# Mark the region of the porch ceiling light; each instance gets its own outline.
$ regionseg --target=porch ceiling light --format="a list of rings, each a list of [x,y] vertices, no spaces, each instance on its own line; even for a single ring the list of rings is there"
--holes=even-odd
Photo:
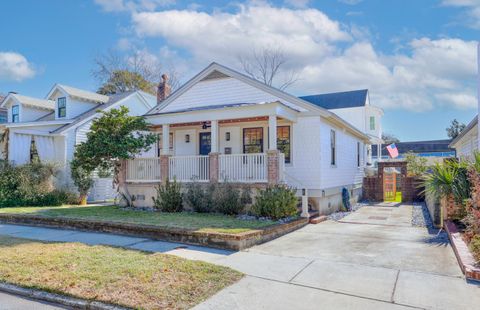
[[[203,122],[202,125],[202,129],[204,129],[204,130],[211,127],[211,125],[208,125],[207,122]]]

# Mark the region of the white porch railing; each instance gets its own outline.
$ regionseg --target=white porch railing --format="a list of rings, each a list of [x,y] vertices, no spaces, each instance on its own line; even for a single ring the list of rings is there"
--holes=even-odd
[[[219,181],[240,182],[252,183],[257,182],[268,182],[267,167],[267,156],[263,153],[257,153],[255,154],[241,154],[219,155]]]
[[[196,155],[194,156],[173,156],[169,158],[169,179],[171,180],[175,179],[180,182],[190,182],[193,180],[201,182],[205,182],[209,181],[210,175],[209,171],[210,167],[209,155]]]
[[[127,161],[127,171],[126,176],[127,182],[157,182],[161,180],[160,167],[160,158],[138,158],[132,159]]]

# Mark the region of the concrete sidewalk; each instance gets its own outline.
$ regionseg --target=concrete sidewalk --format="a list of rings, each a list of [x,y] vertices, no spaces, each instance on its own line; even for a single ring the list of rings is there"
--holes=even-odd
[[[220,292],[196,308],[198,309],[399,309],[406,308],[433,309],[477,309],[480,304],[480,290],[478,286],[466,283],[459,268],[451,248],[444,238],[429,234],[427,229],[407,226],[411,208],[406,205],[390,211],[370,208],[358,214],[354,213],[343,219],[344,223],[329,221],[316,225],[310,225],[277,239],[241,252],[234,252],[124,236],[11,225],[0,225],[0,234],[39,240],[81,242],[88,244],[107,244],[140,250],[165,253],[227,266],[243,272],[247,275],[244,279]]]

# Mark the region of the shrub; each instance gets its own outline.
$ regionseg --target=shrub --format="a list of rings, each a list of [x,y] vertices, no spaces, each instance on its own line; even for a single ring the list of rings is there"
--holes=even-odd
[[[181,188],[181,184],[176,182],[175,178],[172,182],[168,180],[164,185],[160,184],[160,185],[156,187],[157,197],[153,197],[154,204],[154,208],[159,210],[163,212],[180,212],[183,210]]]
[[[231,183],[226,182],[214,185],[212,189],[213,201],[214,208],[217,212],[222,213],[228,215],[237,215],[241,213],[245,209],[245,205],[241,202],[240,198],[240,194],[239,190],[234,187]]]
[[[473,255],[477,261],[480,261],[480,235],[477,235],[473,237],[469,245],[469,247]]]
[[[206,189],[203,188],[202,185],[196,182],[192,182],[187,184],[187,189],[184,195],[184,201],[187,207],[191,208],[195,212],[204,213],[213,212],[212,199],[213,185],[211,185]]]
[[[24,206],[55,205],[60,205],[68,201],[63,200],[69,195],[65,191],[54,191],[53,178],[55,174],[55,167],[51,165],[36,162],[20,166],[13,166],[3,161],[0,165],[0,207]],[[58,193],[63,192],[62,196]]]
[[[297,204],[298,202],[295,194],[295,190],[282,185],[274,185],[276,186],[271,186],[264,190],[261,190],[256,198],[256,201],[252,208],[252,212],[257,216],[262,217],[267,217],[275,220],[296,215],[297,213]]]
[[[250,186],[246,185],[244,186],[243,186],[240,199],[241,202],[244,206],[249,205],[252,203],[252,191]]]
[[[409,176],[420,176],[424,175],[427,171],[428,167],[427,166],[427,160],[425,157],[421,157],[412,152],[408,152],[405,156],[405,159],[407,163],[407,169]]]
[[[77,160],[74,160],[71,165],[71,173],[72,179],[79,192],[79,204],[86,204],[86,201],[89,189],[91,188],[94,183],[91,173],[84,169]]]

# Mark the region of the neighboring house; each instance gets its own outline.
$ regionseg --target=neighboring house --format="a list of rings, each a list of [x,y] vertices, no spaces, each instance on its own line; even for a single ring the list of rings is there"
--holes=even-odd
[[[406,154],[410,152],[422,157],[425,157],[429,159],[429,162],[441,161],[445,158],[451,157],[455,157],[455,150],[449,146],[451,140],[431,140],[427,141],[422,141],[400,142],[394,144],[398,150],[399,154],[399,159],[404,158]],[[388,146],[384,143],[381,147],[381,159],[389,159],[390,157],[388,152],[386,148]],[[377,147],[375,144],[372,148],[374,154],[377,153]],[[374,159],[378,161],[378,157]]]
[[[479,141],[478,128],[478,118],[476,115],[471,122],[467,126],[456,138],[451,141],[450,147],[456,149],[456,154],[458,158],[469,158],[473,155],[474,151],[478,150]]]
[[[384,113],[382,109],[370,104],[369,94],[367,89],[362,90],[358,90],[342,92],[306,96],[298,97],[304,100],[326,109],[330,110],[348,122],[356,127],[369,136],[370,141],[367,147],[367,164],[372,164],[372,156],[380,156],[377,152],[372,151],[371,146],[376,144],[377,148],[383,143],[382,136],[382,126],[381,119]]]
[[[162,135],[158,147],[127,162],[126,177],[129,191],[134,197],[136,206],[148,206],[152,204],[156,184],[162,180],[175,178],[181,182],[190,182],[194,179],[199,182],[220,182],[227,181],[263,187],[267,184],[285,183],[298,189],[298,194],[309,198],[310,205],[323,213],[334,212],[342,203],[341,190],[347,187],[354,199],[360,196],[365,165],[366,150],[371,138],[358,128],[331,112],[317,105],[262,83],[216,63],[212,63],[189,81],[146,114],[147,121],[152,124],[152,129]]]
[[[56,84],[44,99],[33,98],[13,93],[8,94],[1,104],[1,108],[7,109],[7,123],[3,125],[4,130],[8,130],[8,148],[5,155],[8,155],[8,160],[17,165],[30,162],[35,155],[42,161],[56,163],[62,170],[58,181],[64,185],[71,185],[69,174],[68,164],[73,158],[75,145],[86,140],[86,134],[89,130],[92,120],[99,115],[98,110],[107,110],[121,106],[128,107],[131,115],[141,115],[147,112],[157,103],[155,96],[139,91],[129,92],[111,96],[107,96],[63,85]],[[111,178],[101,179],[97,177],[95,185],[92,189],[89,200],[101,200],[112,198],[113,192]]]

